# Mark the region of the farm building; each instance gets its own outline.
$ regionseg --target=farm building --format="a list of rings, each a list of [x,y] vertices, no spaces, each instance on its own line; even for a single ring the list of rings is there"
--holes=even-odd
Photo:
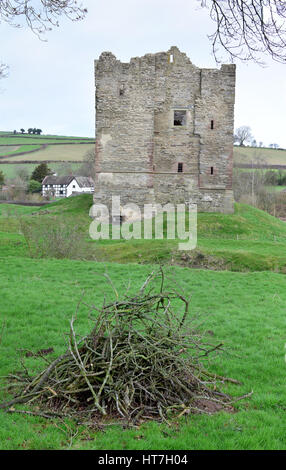
[[[68,197],[73,194],[86,193],[94,193],[94,182],[91,177],[79,176],[71,176],[73,175],[65,176],[58,176],[50,175],[45,177],[42,183],[42,196],[52,195],[56,197]]]
[[[174,46],[167,51],[133,58],[127,63],[123,63],[110,52],[103,52],[95,63],[96,105],[96,172],[94,201],[110,205],[111,195],[120,196],[121,204],[135,203],[141,206],[148,203],[195,203],[201,211],[233,213],[232,169],[233,161],[233,136],[235,89],[235,64],[222,65],[220,69],[202,69],[195,66],[186,55]]]

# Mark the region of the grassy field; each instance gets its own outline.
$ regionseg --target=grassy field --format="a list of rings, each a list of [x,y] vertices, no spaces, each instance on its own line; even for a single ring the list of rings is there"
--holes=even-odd
[[[41,148],[36,152],[30,154],[10,156],[5,158],[5,161],[18,161],[19,163],[22,161],[27,161],[31,162],[36,161],[44,161],[48,160],[53,161],[69,161],[67,162],[75,161],[79,161],[83,160],[86,153],[94,150],[94,144],[66,144],[62,145],[50,145],[45,148]]]
[[[17,134],[17,135],[6,133],[0,133],[0,146],[15,144],[16,145],[27,145],[51,143],[57,143],[82,142],[80,141],[87,142],[94,142],[94,138],[78,137],[74,137],[50,135]]]
[[[134,263],[152,263],[177,264],[190,267],[238,271],[256,271],[271,270],[277,272],[286,272],[286,223],[262,211],[243,204],[235,204],[235,214],[230,215],[210,213],[198,213],[198,241],[196,250],[189,253],[178,252],[178,240],[104,240],[94,241],[89,238],[88,231],[91,220],[88,214],[88,210],[92,203],[92,195],[82,195],[73,198],[63,199],[42,208],[25,208],[26,214],[34,213],[25,217],[26,222],[31,229],[35,228],[35,235],[47,236],[50,227],[60,223],[68,227],[74,226],[74,233],[79,231],[84,235],[80,241],[83,250],[79,256],[88,259],[96,259],[103,262]],[[4,254],[7,249],[11,255],[17,256],[20,244],[28,256],[28,249],[24,239],[19,233],[19,218],[13,216],[13,212],[17,211],[17,206],[0,204],[0,232],[3,238],[0,251]],[[15,248],[7,233],[14,233],[19,238]]]
[[[42,148],[41,145],[31,144],[32,145],[21,145],[17,147],[11,146],[0,146],[0,156],[4,157],[5,159],[5,156],[9,155],[13,156],[24,152],[33,152]]]
[[[234,163],[247,163],[251,164],[252,162],[257,163],[272,165],[286,165],[286,150],[278,150],[267,148],[245,147],[234,146]]]
[[[191,298],[190,315],[198,316],[207,337],[217,343],[223,341],[225,351],[218,356],[205,360],[205,367],[218,374],[238,379],[243,385],[223,385],[222,390],[236,397],[253,391],[252,397],[235,403],[236,413],[219,412],[214,415],[189,415],[172,421],[171,427],[164,423],[148,422],[135,429],[122,429],[117,425],[108,426],[104,432],[66,420],[55,419],[49,422],[43,418],[0,411],[0,449],[167,449],[286,449],[286,438],[284,418],[286,406],[285,322],[286,280],[284,273],[286,266],[286,224],[264,212],[238,203],[234,215],[204,213],[198,215],[198,247],[189,258],[177,250],[177,240],[93,241],[88,239],[89,209],[92,202],[91,196],[84,195],[59,201],[40,208],[0,204],[0,267],[1,289],[0,324],[1,337],[0,346],[0,376],[15,373],[21,369],[19,349],[39,350],[53,347],[52,357],[56,357],[66,350],[65,335],[69,329],[69,322],[84,291],[84,303],[80,304],[76,325],[77,332],[83,335],[90,332],[92,325],[87,304],[101,305],[105,297],[112,301],[115,294],[103,274],[108,273],[119,293],[123,293],[130,280],[130,293],[136,292],[157,262],[165,263],[165,271]],[[22,234],[20,217],[31,227],[44,229],[61,223],[81,233],[85,249],[82,259],[55,259],[49,256],[32,259]],[[27,357],[25,365],[35,374],[44,366],[37,358]],[[1,390],[1,401],[7,398],[6,392]],[[34,409],[26,405],[15,409]]]
[[[77,426],[70,421],[54,420],[50,422],[42,418],[1,412],[0,449],[237,449],[286,449],[284,416],[286,395],[284,350],[285,336],[285,309],[286,293],[284,276],[272,273],[242,273],[217,272],[171,267],[167,271],[192,296],[191,314],[200,315],[205,330],[211,332],[212,340],[225,343],[225,353],[205,364],[212,372],[236,378],[242,382],[241,386],[224,386],[223,391],[238,396],[254,390],[251,399],[239,401],[235,406],[237,413],[220,412],[212,416],[195,415],[174,420],[172,427],[157,423],[142,424],[139,429],[123,430],[118,426],[108,427],[104,433],[82,426]],[[111,289],[104,279],[102,274],[107,270],[120,293],[131,280],[133,291],[140,286],[153,266],[120,265],[66,260],[36,260],[8,257],[1,261],[1,283],[2,289],[1,320],[5,325],[1,346],[1,374],[15,373],[20,369],[19,348],[35,351],[44,348],[54,347],[53,358],[65,351],[64,333],[68,332],[70,320],[84,289],[86,302],[100,305],[105,294],[108,299],[114,298]],[[88,317],[88,310],[83,304],[78,311],[77,332],[81,334],[89,333],[92,325]],[[34,373],[43,367],[36,358],[25,358],[25,365]],[[15,408],[32,409],[24,406]]]
[[[90,138],[70,137],[64,136],[36,135],[18,134],[16,135],[3,132],[0,132],[0,169],[4,174],[7,179],[15,177],[17,173],[17,165],[16,163],[25,165],[31,174],[32,163],[34,168],[36,164],[32,162],[47,161],[55,162],[50,164],[50,168],[56,168],[56,162],[62,161],[69,163],[75,170],[79,166],[72,162],[78,161],[82,161],[87,153],[94,150],[94,139]],[[14,162],[16,166],[7,165],[8,162]],[[28,152],[23,155],[18,155],[24,152]],[[41,147],[45,144],[45,148]]]

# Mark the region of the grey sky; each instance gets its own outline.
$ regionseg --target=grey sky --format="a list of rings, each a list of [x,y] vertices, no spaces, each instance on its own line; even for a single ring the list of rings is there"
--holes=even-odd
[[[84,0],[89,12],[85,20],[77,23],[72,23],[67,20],[60,21],[60,27],[46,35],[47,42],[39,41],[37,37],[27,29],[15,29],[3,23],[0,26],[0,61],[10,64],[10,73],[8,79],[0,81],[0,130],[11,130],[32,127],[40,127],[44,133],[64,135],[94,136],[94,91],[93,62],[102,51],[111,50],[121,61],[129,61],[131,57],[168,50],[170,46],[175,45],[188,55],[192,62],[199,67],[216,67],[211,51],[211,44],[207,37],[214,29],[214,25],[208,16],[207,11],[200,8],[196,0],[111,0]],[[245,64],[237,61],[237,81],[235,115],[235,127],[249,125],[256,140],[265,144],[276,143],[286,148],[285,116],[286,102],[286,65],[279,64],[267,59],[267,67],[263,68],[255,64]]]

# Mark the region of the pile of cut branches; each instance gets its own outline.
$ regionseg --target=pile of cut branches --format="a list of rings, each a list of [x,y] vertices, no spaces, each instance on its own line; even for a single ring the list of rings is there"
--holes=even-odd
[[[119,299],[99,309],[93,307],[97,312],[92,331],[89,335],[78,340],[74,328],[74,317],[71,321],[67,352],[50,363],[37,377],[23,376],[20,391],[14,399],[0,406],[9,410],[16,403],[36,403],[45,412],[44,416],[72,416],[93,418],[101,420],[105,417],[121,418],[130,423],[137,423],[147,419],[156,419],[165,420],[171,414],[181,415],[185,413],[209,413],[222,408],[231,408],[232,398],[217,389],[217,383],[227,381],[238,382],[232,379],[215,376],[204,369],[200,359],[221,348],[221,344],[215,345],[204,342],[202,337],[189,319],[189,301],[174,289],[164,290],[164,274],[162,269],[148,277],[137,295]]]

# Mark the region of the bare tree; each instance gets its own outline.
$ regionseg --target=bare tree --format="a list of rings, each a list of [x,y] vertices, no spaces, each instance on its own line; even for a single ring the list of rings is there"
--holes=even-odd
[[[234,137],[234,142],[236,142],[240,145],[238,146],[244,146],[245,143],[251,141],[253,138],[251,132],[251,130],[249,126],[242,126],[237,129],[236,130]]]
[[[77,21],[83,19],[88,11],[84,7],[75,0],[0,0],[0,23],[5,22],[15,27],[19,27],[23,26],[23,21],[38,37],[42,37],[43,33],[49,31],[54,27],[59,27],[58,17],[64,16],[73,21]],[[6,77],[7,75],[8,66],[0,63],[0,79]]]
[[[8,66],[6,64],[0,63],[0,78],[6,78],[8,74]]]
[[[95,170],[95,149],[91,150],[89,150],[84,156],[83,162],[82,164],[77,171],[79,175],[84,176],[89,176],[93,178],[94,180],[95,176],[94,172]]]
[[[265,53],[269,55],[275,60],[282,63],[286,63],[286,1],[280,0],[200,0],[201,6],[208,9],[212,20],[216,23],[216,30],[211,36],[213,53],[217,62],[222,62],[218,55],[218,49],[222,48],[233,61],[236,57],[243,60],[253,60],[256,62],[261,62],[261,56]]]
[[[20,27],[23,20],[31,30],[39,36],[55,27],[59,26],[58,18],[64,16],[73,21],[77,21],[83,19],[87,11],[84,7],[75,0],[7,0],[3,1],[0,1],[0,20],[16,27]]]

